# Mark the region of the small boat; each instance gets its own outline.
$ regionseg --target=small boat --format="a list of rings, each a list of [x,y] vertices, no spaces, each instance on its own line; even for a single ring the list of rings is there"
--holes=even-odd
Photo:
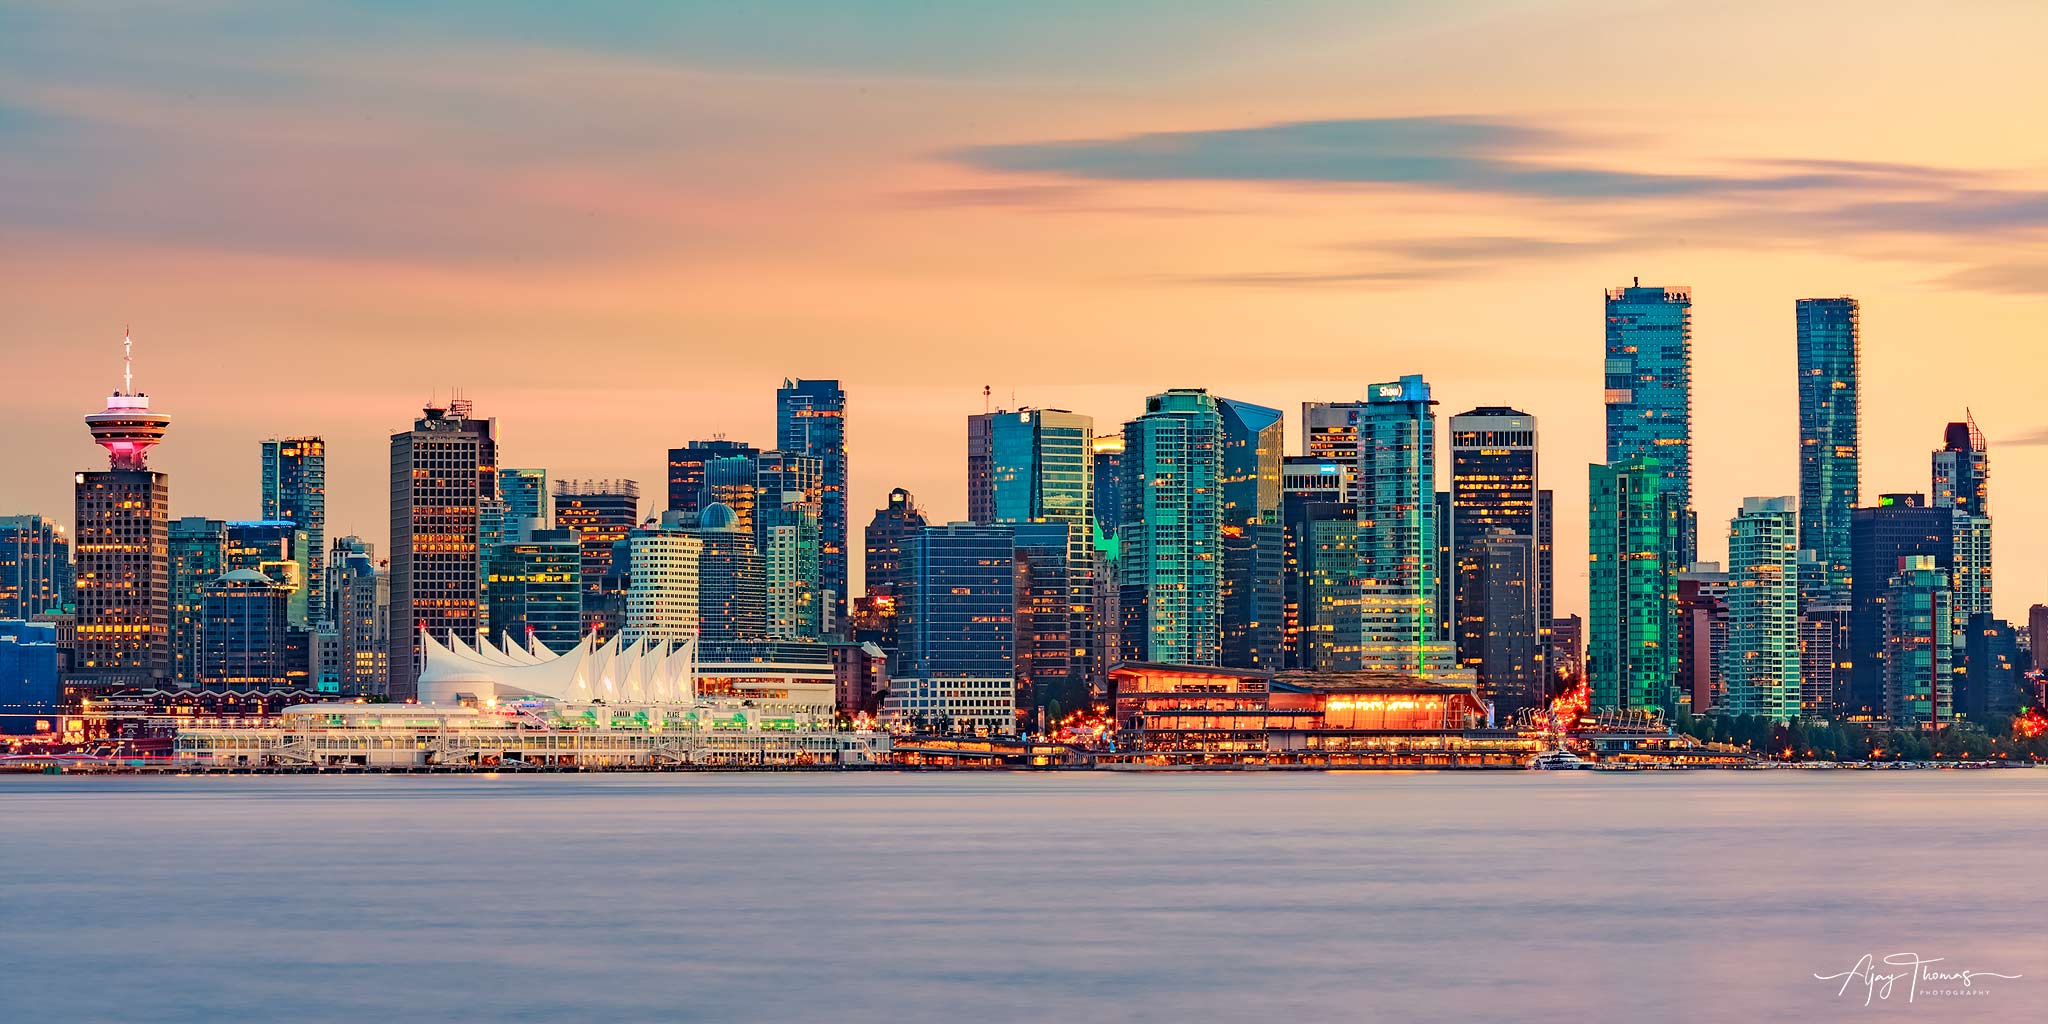
[[[1561,770],[1588,769],[1594,767],[1591,763],[1566,750],[1559,749],[1544,752],[1534,756],[1527,763],[1528,768],[1534,770]]]

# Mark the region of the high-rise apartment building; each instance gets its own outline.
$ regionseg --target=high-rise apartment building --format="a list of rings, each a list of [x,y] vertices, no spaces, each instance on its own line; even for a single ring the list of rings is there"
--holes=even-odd
[[[1730,523],[1728,601],[1730,638],[1721,658],[1721,674],[1728,693],[1728,709],[1732,714],[1761,716],[1784,723],[1801,717],[1798,572],[1798,523],[1794,497],[1745,498],[1742,509]]]
[[[147,454],[166,434],[170,417],[150,410],[148,395],[133,390],[131,361],[125,368],[123,388],[110,396],[105,410],[85,417],[96,442],[109,453],[109,470],[80,472],[75,477],[75,552],[76,632],[73,651],[73,675],[88,686],[159,685],[170,675],[170,605],[168,535],[169,484],[167,475],[147,469]]]
[[[1222,427],[1216,400],[1203,389],[1174,389],[1147,398],[1145,414],[1125,424],[1124,475],[1129,484],[1122,489],[1118,531],[1120,652],[1121,660],[1198,665],[1216,665],[1220,638],[1221,517],[1220,494]]]
[[[326,472],[324,440],[316,435],[264,440],[261,444],[261,519],[295,522],[306,541],[296,553],[299,579],[303,580],[301,599],[310,617],[299,622],[317,620],[324,611],[325,561]]]
[[[1721,664],[1729,645],[1729,575],[1718,562],[1695,562],[1675,575],[1677,602],[1674,617],[1673,663],[1675,699],[1696,715],[1727,711],[1727,690]]]
[[[388,651],[389,573],[378,567],[371,544],[358,537],[346,536],[334,539],[327,559],[328,579],[325,591],[329,604],[327,619],[333,626],[337,689],[344,696],[378,696],[388,692]]]
[[[837,380],[785,379],[776,396],[777,449],[817,457],[823,463],[819,500],[821,535],[820,562],[824,588],[831,592],[826,604],[833,626],[845,620],[848,592],[849,566],[847,506],[849,471],[845,426],[846,397]]]
[[[72,600],[73,580],[70,536],[62,525],[45,516],[29,514],[0,516],[0,619],[27,619],[60,608]]]
[[[1888,595],[1884,610],[1884,695],[1887,719],[1895,729],[1938,729],[1954,721],[1953,692],[1956,630],[1953,621],[1954,597],[1951,579],[1932,554],[1900,557],[1894,574],[1887,582]]]
[[[391,435],[391,513],[389,697],[402,701],[416,696],[421,630],[443,639],[452,636],[475,642],[486,626],[481,607],[484,553],[480,551],[480,509],[486,501],[496,500],[497,462],[494,419],[474,417],[466,399],[426,408],[410,430]]]
[[[170,681],[179,688],[198,686],[205,613],[203,588],[227,571],[227,522],[203,517],[182,517],[168,523],[168,557],[171,612],[169,627]]]
[[[556,528],[576,531],[581,541],[582,610],[585,634],[594,634],[599,644],[620,632],[618,597],[606,586],[613,567],[614,549],[639,522],[639,490],[635,480],[558,480],[554,496],[554,515]],[[748,486],[752,485],[750,464]]]
[[[1586,663],[1592,707],[1607,709],[1667,713],[1675,706],[1673,641],[1680,512],[1677,495],[1666,491],[1674,478],[1655,457],[1630,458],[1615,465],[1590,465],[1589,552],[1589,616],[1587,624]]]
[[[632,570],[625,601],[626,612],[621,637],[626,642],[678,642],[698,639],[700,631],[700,591],[704,544],[703,538],[686,530],[668,526],[632,530],[628,540]],[[669,521],[674,523],[676,514],[671,512]]]
[[[1842,692],[1846,684],[1844,663],[1849,651],[1850,608],[1845,599],[1838,602],[1805,604],[1799,618],[1801,696],[1802,714],[1810,720],[1834,719],[1845,701]]]
[[[1395,382],[1372,385],[1358,423],[1359,469],[1356,483],[1363,668],[1370,670],[1415,673],[1438,672],[1455,663],[1455,648],[1442,640],[1438,583],[1439,542],[1437,493],[1434,485],[1436,454],[1435,420],[1429,386],[1420,375],[1408,375]]]
[[[1857,299],[1845,297],[1801,299],[1796,302],[1797,355],[1800,444],[1799,544],[1814,553],[1823,591],[1802,594],[1807,602],[1847,600],[1851,570],[1850,525],[1853,509],[1860,504],[1860,319]]]
[[[1965,421],[1946,424],[1943,447],[1932,454],[1932,506],[1952,510],[1952,560],[1949,566],[1957,596],[1954,612],[1959,627],[1973,615],[1993,615],[1992,524],[1988,509],[1988,445],[1974,418],[1966,414]]]
[[[1691,296],[1688,288],[1642,287],[1638,279],[1630,286],[1608,290],[1605,299],[1605,348],[1606,462],[1612,466],[1634,458],[1656,458],[1667,479],[1662,489],[1679,511],[1681,565],[1696,557],[1696,519],[1692,510],[1692,359]]]

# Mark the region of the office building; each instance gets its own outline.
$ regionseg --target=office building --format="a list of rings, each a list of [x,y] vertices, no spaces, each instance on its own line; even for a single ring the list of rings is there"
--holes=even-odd
[[[552,509],[547,470],[538,468],[500,468],[498,472],[498,499],[504,506],[504,525],[500,532],[500,540],[508,540],[516,537],[521,526],[531,520],[538,520],[538,525],[532,528],[545,530],[553,528]]]
[[[1019,648],[1019,678],[1026,688],[1019,705],[1029,704],[1033,685],[1044,694],[1068,694],[1067,708],[1075,706],[1071,695],[1094,674],[1090,660],[1095,650],[1096,448],[1092,418],[1064,410],[1028,409],[985,413],[969,417],[970,457],[977,443],[985,450],[970,463],[970,480],[979,479],[982,493],[969,493],[970,523],[1056,526],[1064,538],[1061,552],[1035,551],[1030,563],[1038,587],[1064,586],[1064,594],[1040,593],[1037,611],[1029,626],[1046,646],[1032,653]],[[1033,544],[1042,545],[1050,530],[1029,531]],[[1026,592],[1020,591],[1018,604],[1020,616],[1028,607]]]
[[[169,678],[173,686],[188,688],[198,685],[205,611],[203,588],[227,571],[227,522],[203,517],[183,517],[168,523],[168,555],[171,614],[169,628],[170,667]]]
[[[1211,666],[1218,661],[1221,617],[1221,510],[1219,498],[1222,428],[1216,400],[1203,389],[1175,389],[1147,398],[1145,414],[1125,424],[1124,474],[1133,485],[1122,488],[1117,541],[1119,570],[1120,660]]]
[[[1696,558],[1696,526],[1692,501],[1692,373],[1691,300],[1688,288],[1642,287],[1638,278],[1631,286],[1608,290],[1605,299],[1605,356],[1606,462],[1612,466],[1636,458],[1655,458],[1666,478],[1662,491],[1678,510],[1680,565]]]
[[[1222,633],[1218,657],[1221,665],[1254,670],[1278,670],[1284,634],[1283,588],[1284,534],[1281,511],[1282,461],[1285,457],[1284,418],[1279,410],[1221,397],[1216,402],[1222,429],[1220,469],[1220,552],[1223,562],[1219,580],[1219,614]]]
[[[456,400],[445,407],[428,405],[410,430],[391,435],[391,513],[389,697],[400,701],[415,697],[420,650],[419,634],[424,630],[445,641],[450,636],[475,641],[487,625],[481,616],[481,582],[485,555],[479,550],[481,504],[496,498],[497,466],[494,419],[474,417],[468,400]]]
[[[1657,458],[1632,458],[1615,465],[1590,465],[1589,550],[1589,616],[1586,628],[1586,667],[1593,708],[1669,713],[1675,705],[1673,641],[1680,512],[1677,495],[1665,491],[1675,479]]]
[[[902,717],[950,718],[1005,732],[1014,730],[1016,613],[1015,528],[1006,524],[955,523],[925,527],[907,550],[908,583],[902,599],[900,670],[892,674],[889,712]]]
[[[265,575],[288,592],[290,622],[303,626],[311,621],[313,608],[310,603],[309,582],[303,575],[307,561],[304,551],[310,541],[305,531],[293,520],[230,520],[224,526],[223,571],[246,569]]]
[[[389,574],[376,563],[372,546],[357,536],[342,536],[334,539],[327,560],[327,584],[324,590],[330,607],[325,618],[332,625],[337,688],[343,696],[379,696],[388,691],[388,642]]]
[[[1932,454],[1932,506],[1952,511],[1952,559],[1949,565],[1957,595],[1955,614],[1959,626],[1976,614],[1993,614],[1992,524],[1988,508],[1988,445],[1974,418],[1966,415],[1965,421],[1946,424],[1943,447]]]
[[[123,388],[109,397],[105,410],[85,417],[95,441],[109,453],[108,470],[80,472],[75,477],[75,552],[76,632],[71,669],[81,684],[91,686],[160,685],[168,678],[170,613],[168,534],[170,493],[167,475],[147,469],[147,452],[164,438],[170,417],[150,410],[148,396],[133,389],[131,360],[125,363]],[[124,337],[124,356],[130,346]]]
[[[1076,637],[1076,631],[1086,626],[1085,613],[1093,608],[1092,547],[1082,549],[1083,565],[1074,566],[1073,525],[1059,522],[1011,523],[1014,539],[1014,672],[1017,684],[1015,706],[1029,714],[1042,707],[1053,720],[1062,712],[1086,707],[1090,690],[1086,659],[1092,650],[1092,639]],[[1077,594],[1074,578],[1087,575],[1087,591]]]
[[[1434,485],[1436,454],[1435,421],[1429,387],[1420,375],[1408,375],[1395,382],[1372,385],[1358,423],[1359,469],[1356,483],[1363,668],[1376,671],[1427,673],[1446,671],[1455,664],[1455,649],[1441,639],[1438,566],[1438,504]]]
[[[1552,620],[1547,662],[1551,675],[1552,696],[1587,682],[1585,658],[1585,636],[1584,621],[1578,614]]]
[[[555,527],[575,531],[581,540],[581,561],[583,632],[596,635],[599,644],[617,634],[621,625],[616,614],[615,589],[607,586],[607,578],[613,569],[613,550],[638,523],[639,490],[635,480],[558,480],[554,496]],[[752,488],[752,465],[748,466],[747,487]]]
[[[303,623],[317,617],[324,608],[325,560],[326,473],[324,440],[316,435],[264,440],[261,444],[261,519],[294,522],[305,540],[295,553],[301,587],[297,603],[303,605],[305,617],[295,620]]]
[[[1801,591],[1806,601],[1847,601],[1851,570],[1850,524],[1853,509],[1860,505],[1860,317],[1857,299],[1842,297],[1797,300],[1796,309],[1800,449],[1799,540],[1802,549],[1814,552],[1821,590]]]
[[[1954,596],[1950,576],[1930,554],[1900,557],[1895,574],[1888,581],[1888,594],[1884,609],[1884,694],[1888,720],[1895,729],[1937,729],[1953,723],[1953,659],[1955,652],[1953,614]]]
[[[503,642],[508,636],[515,645],[528,646],[536,641],[556,653],[566,652],[582,638],[584,626],[583,535],[572,529],[533,529],[541,520],[533,518],[515,535],[498,543],[492,550],[486,580],[488,595],[488,641]]]
[[[687,515],[665,517],[664,526],[676,525],[701,541],[698,570],[698,636],[708,643],[749,643],[764,640],[767,632],[765,571],[751,531],[740,526],[732,510],[721,503],[711,503],[697,512],[694,525],[689,525]]]
[[[770,639],[819,639],[825,635],[821,562],[822,533],[819,507],[813,493],[800,489],[774,490],[770,477],[764,473],[764,483],[757,497],[755,531],[764,573],[766,630]],[[815,463],[809,456],[802,459]]]
[[[60,609],[71,601],[73,589],[71,539],[64,526],[45,516],[29,514],[0,516],[0,620],[26,619]]]
[[[1550,524],[1547,493],[1539,488],[1536,419],[1528,414],[1508,407],[1481,407],[1450,417],[1451,477],[1449,529],[1454,557],[1443,564],[1452,567],[1454,636],[1460,664],[1477,668],[1484,662],[1484,616],[1476,608],[1482,583],[1479,570],[1484,548],[1498,531],[1530,538],[1535,561],[1529,581],[1540,664],[1553,611]]]
[[[1721,659],[1721,674],[1728,696],[1728,710],[1734,714],[1759,716],[1786,723],[1801,716],[1798,577],[1798,524],[1794,497],[1746,498],[1740,511],[1730,524],[1728,588],[1729,640]]]
[[[1970,615],[1964,630],[1963,665],[1955,698],[1956,716],[1997,729],[2022,707],[2034,703],[2023,689],[2019,667],[2022,654],[2016,631],[2011,624],[1988,613]]]
[[[1107,683],[1107,668],[1123,658],[1121,640],[1121,559],[1118,539],[1126,487],[1124,464],[1126,441],[1120,435],[1098,435],[1093,441],[1093,506],[1095,518],[1092,569],[1095,581],[1091,615],[1096,626],[1094,648],[1089,657],[1091,692],[1101,693]]]
[[[203,612],[202,647],[198,670],[198,685],[205,689],[252,691],[283,689],[289,685],[288,634],[292,627],[290,611],[293,589],[252,569],[232,569],[201,587]]]
[[[0,618],[0,735],[28,736],[55,730],[62,705],[62,681],[61,656],[55,624]]]
[[[1303,456],[1314,459],[1328,459],[1355,468],[1359,457],[1358,421],[1366,406],[1366,402],[1350,401],[1346,402],[1304,402],[1302,409],[1303,437]]]
[[[1312,521],[1338,513],[1333,508],[1340,505],[1353,520],[1345,549],[1355,561],[1356,515],[1353,499],[1357,464],[1313,456],[1288,456],[1282,461],[1282,504],[1281,627],[1282,667],[1287,670],[1307,668],[1303,638],[1311,624],[1305,614],[1308,598],[1306,570],[1313,560],[1313,553],[1306,545],[1314,544]],[[1355,587],[1355,570],[1347,574]]]
[[[2048,673],[2048,605],[2035,604],[2030,606],[2028,617],[2028,636],[2031,666],[2036,671]]]
[[[1538,569],[1535,538],[1500,528],[1475,543],[1460,542],[1460,549],[1473,558],[1476,583],[1465,591],[1460,606],[1460,621],[1477,634],[1472,648],[1478,655],[1474,668],[1483,696],[1493,704],[1498,719],[1505,721],[1522,712],[1543,708],[1547,628],[1539,630],[1536,617]]]
[[[927,525],[926,518],[909,491],[901,487],[890,490],[885,507],[876,510],[865,532],[865,583],[867,591],[874,592],[884,588],[894,588],[902,584],[904,571],[903,550],[910,538]]]
[[[670,449],[668,454],[667,511],[695,513],[703,506],[702,494],[706,482],[705,466],[711,459],[738,458],[751,462],[760,455],[759,449],[746,443],[718,437],[713,439],[689,441],[685,448]]]
[[[621,636],[625,643],[669,643],[696,640],[700,630],[700,584],[705,543],[701,537],[674,526],[633,530],[628,538],[632,571],[626,594],[626,611]]]
[[[1877,505],[1853,510],[1849,646],[1837,687],[1842,700],[1841,713],[1852,721],[1882,720],[1889,705],[1886,697],[1887,617],[1886,607],[1901,559],[1927,555],[1945,576],[1953,562],[1953,512],[1930,506],[1923,494],[1880,494]]]
[[[820,562],[824,588],[831,593],[824,605],[834,626],[846,617],[849,572],[847,491],[849,475],[845,427],[846,397],[837,380],[785,379],[776,396],[777,449],[817,457],[822,462],[822,478],[818,503],[821,531]]]

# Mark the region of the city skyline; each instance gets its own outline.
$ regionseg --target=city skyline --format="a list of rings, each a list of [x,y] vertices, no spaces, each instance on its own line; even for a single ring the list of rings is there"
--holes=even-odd
[[[1359,400],[1368,384],[1421,372],[1447,410],[1507,404],[1540,419],[1549,466],[1574,467],[1602,458],[1598,291],[1641,281],[1692,290],[1695,343],[1694,484],[1704,558],[1721,558],[1719,527],[1748,497],[1798,494],[1793,301],[1850,294],[1862,305],[1862,496],[1925,489],[1929,439],[1969,410],[1987,434],[2000,477],[1999,614],[2016,621],[2048,580],[2048,538],[2018,529],[2016,511],[2048,497],[2048,424],[2032,400],[2047,359],[2034,344],[2048,282],[2040,201],[2048,141],[2009,131],[2048,105],[2026,76],[2033,13],[2021,7],[1866,18],[1824,6],[1772,12],[1769,41],[1742,5],[1660,12],[1660,30],[1685,44],[1657,57],[1621,41],[1630,28],[1587,5],[1537,13],[1392,5],[1366,12],[1276,5],[1248,33],[1244,14],[1195,6],[1059,20],[997,10],[874,14],[873,31],[805,32],[831,12],[796,7],[754,27],[713,11],[618,12],[604,31],[515,7],[490,20],[390,13],[335,27],[314,52],[287,16],[223,31],[222,15],[136,13],[110,27],[55,10],[10,14],[0,95],[0,223],[18,243],[6,252],[18,427],[44,441],[0,460],[0,512],[65,516],[68,475],[92,463],[74,421],[110,388],[112,334],[136,324],[139,380],[178,420],[158,463],[180,481],[176,513],[250,519],[261,507],[249,464],[261,439],[316,433],[330,442],[328,535],[359,534],[385,552],[381,442],[453,385],[501,421],[508,464],[661,487],[664,450],[715,434],[775,446],[770,389],[787,375],[839,379],[849,395],[850,522],[906,487],[937,521],[961,520],[960,423],[984,403],[1071,409],[1107,426],[1130,419],[1144,396],[1190,385],[1288,411],[1288,452],[1299,451],[1299,402]],[[1557,612],[1585,608],[1584,540],[1568,527],[1558,535]],[[1548,475],[1564,525],[1585,521],[1584,484],[1572,468]],[[279,350],[314,355],[323,369],[277,384]],[[1919,59],[1875,69],[1860,55],[1896,45]],[[1246,361],[1245,352],[1283,345],[1305,358]]]

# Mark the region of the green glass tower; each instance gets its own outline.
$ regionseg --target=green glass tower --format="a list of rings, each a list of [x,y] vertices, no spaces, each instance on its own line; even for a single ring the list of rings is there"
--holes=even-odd
[[[1598,709],[1670,711],[1674,697],[1675,579],[1678,568],[1680,504],[1667,488],[1670,477],[1659,460],[1640,456],[1609,465],[1590,465],[1588,670],[1592,705]]]
[[[1431,388],[1420,375],[1407,375],[1397,381],[1373,385],[1358,421],[1358,468],[1356,487],[1363,668],[1370,670],[1415,673],[1443,671],[1455,666],[1455,650],[1443,637],[1439,612],[1439,507],[1435,483],[1436,437]]]
[[[1777,722],[1797,719],[1801,709],[1798,575],[1799,527],[1793,497],[1748,498],[1730,526],[1728,582],[1725,599],[1728,607],[1728,639],[1719,660],[1730,713],[1765,716]]]
[[[1123,487],[1119,530],[1119,577],[1120,653],[1123,660],[1198,665],[1218,664],[1220,631],[1221,507],[1219,495],[1223,433],[1217,401],[1203,389],[1175,389],[1147,398],[1145,414],[1125,424],[1123,472],[1130,486]]]

